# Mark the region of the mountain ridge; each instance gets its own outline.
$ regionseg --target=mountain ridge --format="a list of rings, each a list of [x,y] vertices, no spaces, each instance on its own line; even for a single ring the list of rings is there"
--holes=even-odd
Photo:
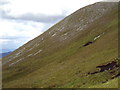
[[[92,75],[86,77],[87,72],[92,72],[98,70],[94,67],[96,67],[101,64],[107,63],[117,57],[117,32],[117,11],[118,13],[117,7],[116,7],[118,3],[103,3],[99,2],[85,7],[79,10],[68,16],[61,21],[56,24],[41,35],[30,41],[6,57],[3,58],[3,87],[37,87],[84,87],[84,82],[87,88],[90,85],[95,85],[96,83],[100,83],[107,79],[108,80],[110,79],[112,75],[108,72],[104,72],[98,73],[92,76]],[[93,81],[94,82],[86,81],[91,79],[98,78],[95,76],[101,77],[105,77],[95,82]],[[22,83],[21,84],[18,82],[22,81]],[[10,75],[9,72],[13,72]],[[30,81],[29,78],[33,78]],[[116,67],[115,70],[112,70],[116,72]],[[105,44],[101,46],[101,44]],[[102,59],[104,60],[100,60],[100,58]],[[19,83],[19,85],[16,84]],[[73,83],[72,85],[70,84]]]

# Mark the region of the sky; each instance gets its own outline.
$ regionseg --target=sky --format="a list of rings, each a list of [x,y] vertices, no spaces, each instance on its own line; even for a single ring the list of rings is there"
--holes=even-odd
[[[101,1],[102,0],[0,0],[0,48],[2,48],[4,50],[14,50],[21,46],[30,40],[36,37],[41,34],[53,25],[67,16],[79,9],[90,4]]]

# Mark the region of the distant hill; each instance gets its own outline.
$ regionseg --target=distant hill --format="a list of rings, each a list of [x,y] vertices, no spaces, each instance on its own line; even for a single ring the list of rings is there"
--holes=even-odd
[[[12,52],[7,52],[5,53],[0,53],[0,58],[2,58],[6,56]]]
[[[19,48],[2,59],[2,84],[3,88],[92,88],[90,87],[97,88],[95,87],[104,88],[118,88],[117,78],[119,77],[120,73],[118,73],[119,68],[118,63],[118,3],[111,3],[97,2],[99,3],[92,4],[78,10],[73,13],[54,25],[41,35],[30,41]]]

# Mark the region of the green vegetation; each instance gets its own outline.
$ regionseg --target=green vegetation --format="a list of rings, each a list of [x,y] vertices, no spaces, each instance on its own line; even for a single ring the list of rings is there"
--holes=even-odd
[[[101,84],[89,87],[90,88],[114,88],[112,87],[117,88],[118,88],[118,78],[111,80],[103,84]]]
[[[90,72],[94,72],[98,70],[96,67],[110,62],[116,60],[114,59],[118,57],[118,33],[117,26],[118,28],[117,15],[118,15],[117,4],[106,3],[106,4],[101,3],[97,3],[83,8],[77,11],[56,24],[44,33],[41,35],[30,41],[21,47],[4,58],[3,59],[3,63],[6,63],[6,64],[3,65],[3,87],[8,88],[15,87],[20,88],[24,87],[35,88],[87,88],[91,87],[95,88],[99,86],[100,87],[105,87],[107,84],[106,88],[110,86],[111,87],[116,88],[117,86],[117,82],[116,78],[112,80],[111,80],[113,76],[115,76],[117,72],[117,68],[94,74],[87,74]],[[84,47],[84,43],[85,44],[91,41],[93,43],[89,45]],[[103,8],[107,11],[101,14],[101,17],[99,17],[100,12],[102,12]],[[101,35],[98,39],[94,40],[94,38],[100,35]],[[17,63],[12,65],[12,63],[14,63],[19,60],[22,60]],[[109,72],[114,71],[114,74]],[[11,61],[7,63],[6,62],[9,61],[10,59]],[[116,85],[110,85],[114,83]],[[108,8],[108,5],[110,9],[106,9]],[[96,17],[95,21],[93,19]],[[39,53],[37,52],[40,51]]]

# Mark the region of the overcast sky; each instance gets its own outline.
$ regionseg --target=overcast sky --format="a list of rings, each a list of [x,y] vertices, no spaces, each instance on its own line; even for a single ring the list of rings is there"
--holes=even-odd
[[[96,2],[100,1],[102,0],[0,0],[0,46],[2,43],[2,49],[15,49],[19,47],[30,40],[34,38],[42,33],[57,22],[61,20],[68,15],[81,8],[85,6]]]

